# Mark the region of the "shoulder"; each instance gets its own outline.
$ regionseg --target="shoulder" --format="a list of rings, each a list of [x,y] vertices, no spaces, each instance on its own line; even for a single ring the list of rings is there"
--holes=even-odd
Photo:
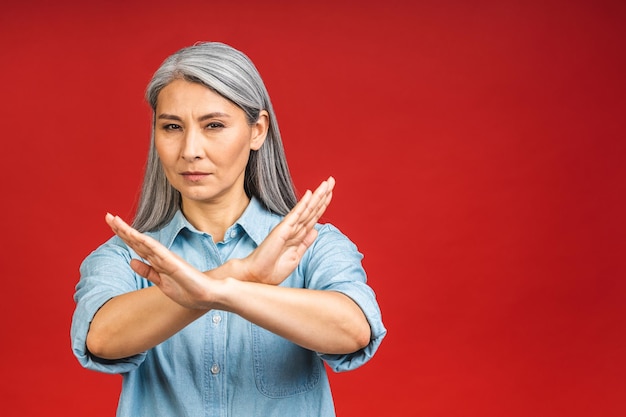
[[[356,245],[337,227],[330,223],[326,223],[324,224],[317,224],[315,227],[318,233],[318,237],[312,246],[325,246],[329,245],[339,247],[345,247],[351,249],[357,250]]]
[[[314,262],[323,260],[337,262],[345,261],[356,262],[360,262],[363,256],[359,251],[357,245],[353,242],[337,227],[329,223],[324,224],[319,224],[315,227],[318,232],[318,236],[307,252],[308,257],[307,261]]]
[[[83,275],[87,275],[96,270],[104,267],[108,268],[116,264],[123,263],[128,264],[132,258],[137,256],[119,237],[113,236],[90,253],[83,261],[80,267],[81,273]]]

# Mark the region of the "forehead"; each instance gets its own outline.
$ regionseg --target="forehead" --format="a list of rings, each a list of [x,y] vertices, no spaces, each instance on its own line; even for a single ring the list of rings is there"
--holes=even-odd
[[[236,119],[242,119],[248,122],[248,117],[242,108],[205,85],[197,82],[189,81],[182,79],[175,79],[160,90],[156,100],[155,114],[158,119],[163,114],[183,117],[187,115],[195,119],[204,119],[209,114],[214,114],[219,113],[225,116],[230,116]]]
[[[210,103],[230,102],[220,95],[203,84],[177,79],[168,84],[162,88],[157,97],[157,106],[165,104],[203,103],[201,102]]]

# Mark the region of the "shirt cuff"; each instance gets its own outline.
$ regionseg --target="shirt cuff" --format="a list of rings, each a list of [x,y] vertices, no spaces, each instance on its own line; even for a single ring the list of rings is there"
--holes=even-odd
[[[146,352],[141,353],[130,357],[114,360],[109,360],[96,357],[89,352],[86,345],[86,338],[93,318],[97,312],[107,301],[111,299],[111,295],[104,293],[90,295],[90,296],[83,299],[78,303],[73,316],[71,328],[72,351],[82,366],[88,369],[109,374],[118,374],[128,372],[136,368],[142,363],[146,356]]]
[[[374,356],[387,332],[383,324],[380,310],[376,301],[374,292],[370,287],[363,283],[357,282],[345,282],[347,283],[334,285],[332,290],[342,293],[349,297],[358,304],[367,319],[371,330],[371,336],[370,343],[365,347],[355,352],[348,354],[318,354],[334,372],[343,372],[355,369],[365,364]]]

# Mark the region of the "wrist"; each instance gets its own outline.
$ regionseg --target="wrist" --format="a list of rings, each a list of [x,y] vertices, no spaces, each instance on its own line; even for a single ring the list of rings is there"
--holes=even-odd
[[[237,280],[246,282],[253,280],[250,271],[248,257],[243,259],[232,259],[228,261],[229,264],[227,276],[233,278]]]
[[[230,259],[223,264],[217,268],[209,271],[206,271],[205,274],[211,277],[219,280],[223,280],[229,277],[242,281],[248,281],[249,279],[248,268],[247,268],[245,260],[241,259]]]
[[[239,279],[229,276],[227,276],[222,279],[215,282],[212,304],[212,308],[232,312],[234,295],[237,294],[237,287],[243,283]]]

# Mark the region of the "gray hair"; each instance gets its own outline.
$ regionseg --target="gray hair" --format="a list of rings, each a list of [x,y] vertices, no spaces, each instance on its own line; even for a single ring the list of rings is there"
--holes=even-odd
[[[146,90],[146,99],[153,110],[152,135],[142,188],[137,210],[133,223],[135,228],[142,232],[157,230],[169,222],[180,207],[181,201],[180,193],[171,186],[164,173],[154,142],[155,114],[158,96],[161,90],[175,79],[182,79],[203,85],[240,107],[245,113],[249,124],[256,123],[261,110],[266,110],[269,115],[269,127],[266,139],[262,146],[256,151],[251,151],[245,174],[244,188],[248,197],[255,197],[269,210],[278,214],[285,215],[293,208],[297,201],[293,184],[288,168],[275,114],[268,93],[256,68],[249,58],[239,51],[225,44],[213,42],[203,42],[182,49],[167,58],[155,73]]]

